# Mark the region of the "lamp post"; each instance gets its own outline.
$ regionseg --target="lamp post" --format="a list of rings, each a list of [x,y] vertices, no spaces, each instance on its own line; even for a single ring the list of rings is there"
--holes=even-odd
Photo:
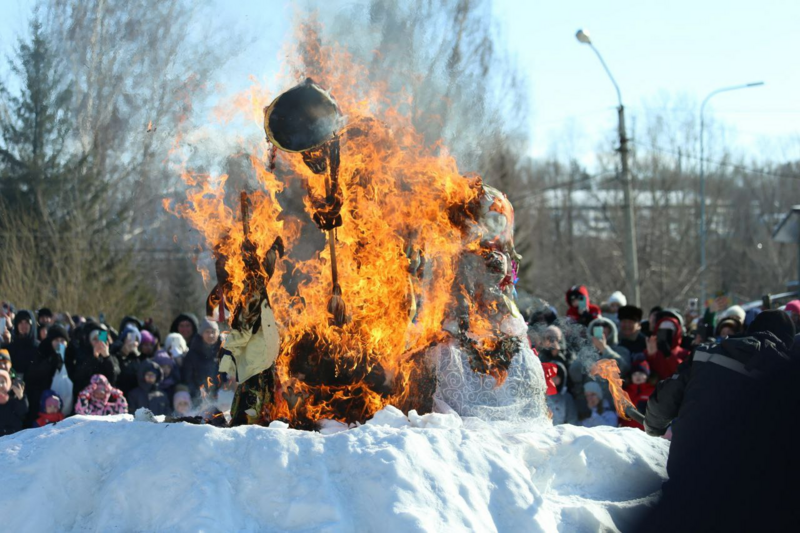
[[[629,284],[628,294],[636,306],[641,306],[640,296],[636,230],[634,220],[634,213],[632,183],[628,162],[628,139],[626,133],[624,111],[620,90],[614,78],[598,50],[594,46],[587,32],[580,30],[575,34],[578,41],[589,46],[594,51],[611,81],[616,91],[618,99],[618,122],[619,150],[621,161],[621,178],[623,183],[625,239],[626,274]]]
[[[704,112],[707,102],[714,96],[720,93],[765,85],[763,81],[755,82],[722,88],[715,90],[708,94],[701,104],[700,113],[700,228],[699,232],[700,236],[700,254],[701,270],[700,274],[701,284],[701,305],[706,306],[707,290],[707,279],[706,272],[707,268],[706,255],[706,229],[707,225],[706,218],[705,177],[704,134]]]

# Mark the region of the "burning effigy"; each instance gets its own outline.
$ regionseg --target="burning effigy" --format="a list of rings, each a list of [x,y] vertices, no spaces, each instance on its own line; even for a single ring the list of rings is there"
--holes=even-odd
[[[262,104],[258,119],[268,140],[250,160],[260,187],[240,192],[237,205],[226,205],[226,176],[208,177],[184,171],[183,178],[190,185],[186,201],[171,209],[197,227],[214,256],[216,281],[207,298],[207,313],[228,330],[219,371],[234,375],[239,383],[231,413],[233,423],[266,423],[279,419],[299,429],[316,429],[322,420],[361,424],[385,406],[423,413],[453,410],[464,416],[509,420],[540,417],[545,413],[543,372],[527,341],[527,327],[514,302],[514,286],[520,261],[513,242],[513,208],[503,193],[485,184],[479,176],[463,176],[443,145],[428,146],[413,125],[409,111],[382,98],[379,90],[370,90],[358,82],[360,70],[345,53],[312,40],[293,76],[301,82]],[[287,209],[280,196],[290,180],[299,180],[305,193],[302,211]],[[307,253],[309,229],[324,235],[324,244]]]

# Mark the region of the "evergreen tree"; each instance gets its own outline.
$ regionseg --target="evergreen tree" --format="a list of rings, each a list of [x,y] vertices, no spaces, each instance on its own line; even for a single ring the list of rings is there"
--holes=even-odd
[[[65,173],[77,171],[83,158],[71,161],[66,149],[69,127],[68,117],[71,93],[64,82],[49,43],[37,18],[30,23],[31,34],[29,42],[20,40],[14,59],[9,58],[10,70],[20,84],[19,91],[14,95],[5,84],[0,83],[0,96],[3,102],[4,111],[0,124],[0,191],[10,206],[36,212],[53,214],[52,200],[57,196],[59,183],[63,180]]]

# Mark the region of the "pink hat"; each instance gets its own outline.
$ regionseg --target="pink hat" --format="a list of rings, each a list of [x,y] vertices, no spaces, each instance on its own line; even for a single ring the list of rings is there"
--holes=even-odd
[[[150,332],[146,330],[142,330],[141,333],[141,339],[140,344],[155,344],[155,338]]]
[[[786,312],[789,312],[800,315],[800,300],[794,300],[787,303],[784,308]]]

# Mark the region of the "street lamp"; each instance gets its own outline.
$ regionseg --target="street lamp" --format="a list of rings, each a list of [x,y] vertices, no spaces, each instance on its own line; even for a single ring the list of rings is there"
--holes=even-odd
[[[707,294],[706,273],[707,266],[706,259],[706,225],[705,172],[704,141],[704,112],[707,102],[714,96],[720,93],[765,85],[763,81],[755,82],[722,88],[715,90],[708,94],[701,104],[700,113],[700,223],[700,231],[701,287],[701,305],[705,306]]]
[[[626,135],[624,112],[620,90],[614,78],[598,50],[594,46],[588,33],[579,29],[575,36],[579,42],[589,45],[597,56],[615,88],[618,99],[618,132],[620,145],[619,150],[621,161],[621,176],[623,184],[624,204],[625,243],[626,265],[626,274],[629,284],[629,295],[636,306],[641,306],[640,297],[636,230],[634,222],[634,213],[632,183],[628,163],[628,139]]]

